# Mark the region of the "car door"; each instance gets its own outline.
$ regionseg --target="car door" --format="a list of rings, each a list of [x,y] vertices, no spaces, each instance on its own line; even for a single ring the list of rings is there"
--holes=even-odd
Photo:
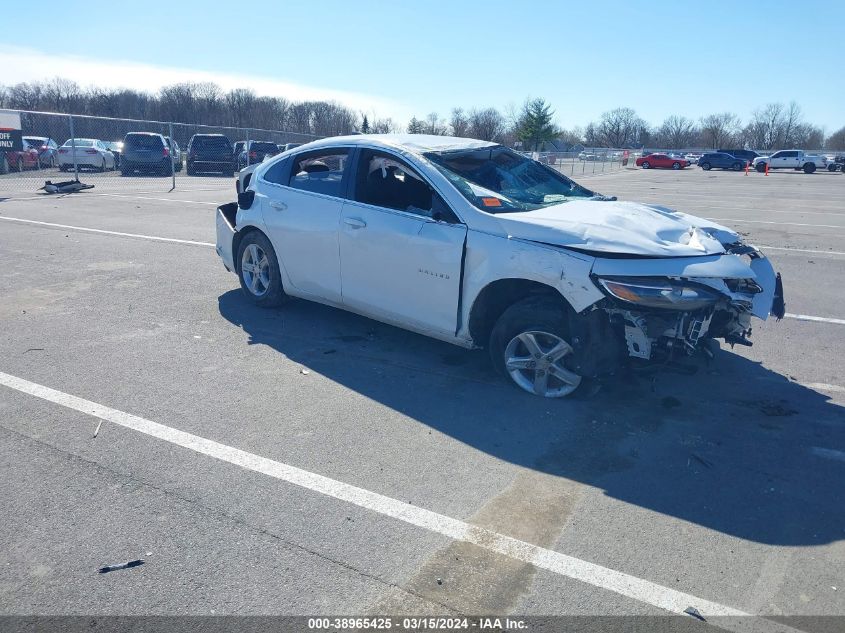
[[[343,207],[339,234],[343,303],[355,310],[414,328],[453,337],[456,330],[463,254],[467,230],[421,173],[406,161],[391,152],[364,148],[357,153],[352,194]]]
[[[297,154],[286,160],[276,162],[249,187],[256,190],[255,201],[261,205],[262,217],[286,279],[286,283],[292,286],[292,294],[309,295],[337,303],[341,301],[340,261],[338,247],[338,227],[348,180],[350,148],[332,147]]]
[[[780,151],[773,154],[770,158],[770,168],[783,168],[791,166],[788,164],[789,158],[789,152],[785,151]]]

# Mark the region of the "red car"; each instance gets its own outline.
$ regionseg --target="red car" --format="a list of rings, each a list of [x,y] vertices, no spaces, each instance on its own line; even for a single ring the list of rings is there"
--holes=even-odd
[[[23,151],[8,151],[3,154],[0,160],[0,173],[7,173],[13,170],[18,171],[22,171],[27,168],[35,168],[39,167],[39,154],[38,149],[29,144],[26,140],[23,140]]]
[[[688,166],[689,162],[685,159],[673,157],[665,154],[650,154],[636,159],[636,165],[644,169],[655,168],[661,168],[682,169]]]

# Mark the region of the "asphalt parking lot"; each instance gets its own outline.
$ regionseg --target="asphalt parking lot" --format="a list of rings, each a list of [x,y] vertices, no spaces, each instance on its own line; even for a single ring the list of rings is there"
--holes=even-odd
[[[694,607],[707,616],[753,614],[767,617],[845,615],[845,299],[840,289],[845,267],[845,174],[736,173],[628,170],[583,178],[583,183],[607,195],[660,204],[721,221],[764,248],[784,278],[788,317],[755,326],[752,348],[723,346],[711,363],[695,362],[692,375],[663,372],[628,377],[587,399],[547,402],[522,393],[495,376],[483,351],[470,352],[340,311],[301,301],[268,312],[241,300],[237,277],[225,271],[213,249],[215,207],[234,198],[232,179],[180,177],[180,187],[169,193],[169,180],[92,175],[93,191],[48,197],[6,175],[0,181],[0,438],[0,614],[366,615],[370,614],[659,615]],[[98,566],[144,558],[140,567],[98,575]]]

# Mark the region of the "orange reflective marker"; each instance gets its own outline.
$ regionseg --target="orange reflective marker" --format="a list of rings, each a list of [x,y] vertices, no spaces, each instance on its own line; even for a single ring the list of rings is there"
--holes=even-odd
[[[482,197],[481,200],[483,205],[487,207],[501,207],[502,203],[500,199],[493,197]]]
[[[748,176],[749,172],[749,163],[750,162],[746,161],[745,168],[745,175]]]
[[[769,174],[769,165],[767,161],[765,164],[765,176],[768,176]]]

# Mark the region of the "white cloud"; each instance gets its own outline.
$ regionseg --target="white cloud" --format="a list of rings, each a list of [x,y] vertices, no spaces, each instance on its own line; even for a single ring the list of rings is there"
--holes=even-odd
[[[122,87],[153,92],[165,85],[181,82],[215,82],[225,90],[236,88],[250,88],[259,95],[284,97],[293,100],[322,100],[335,101],[352,109],[380,117],[391,117],[399,121],[410,118],[410,109],[406,104],[378,96],[307,85],[270,78],[240,74],[222,73],[176,67],[162,66],[130,61],[104,60],[79,56],[50,54],[28,48],[0,45],[0,67],[3,71],[1,80],[5,85],[60,77],[72,80],[84,87],[92,85],[107,88]]]

